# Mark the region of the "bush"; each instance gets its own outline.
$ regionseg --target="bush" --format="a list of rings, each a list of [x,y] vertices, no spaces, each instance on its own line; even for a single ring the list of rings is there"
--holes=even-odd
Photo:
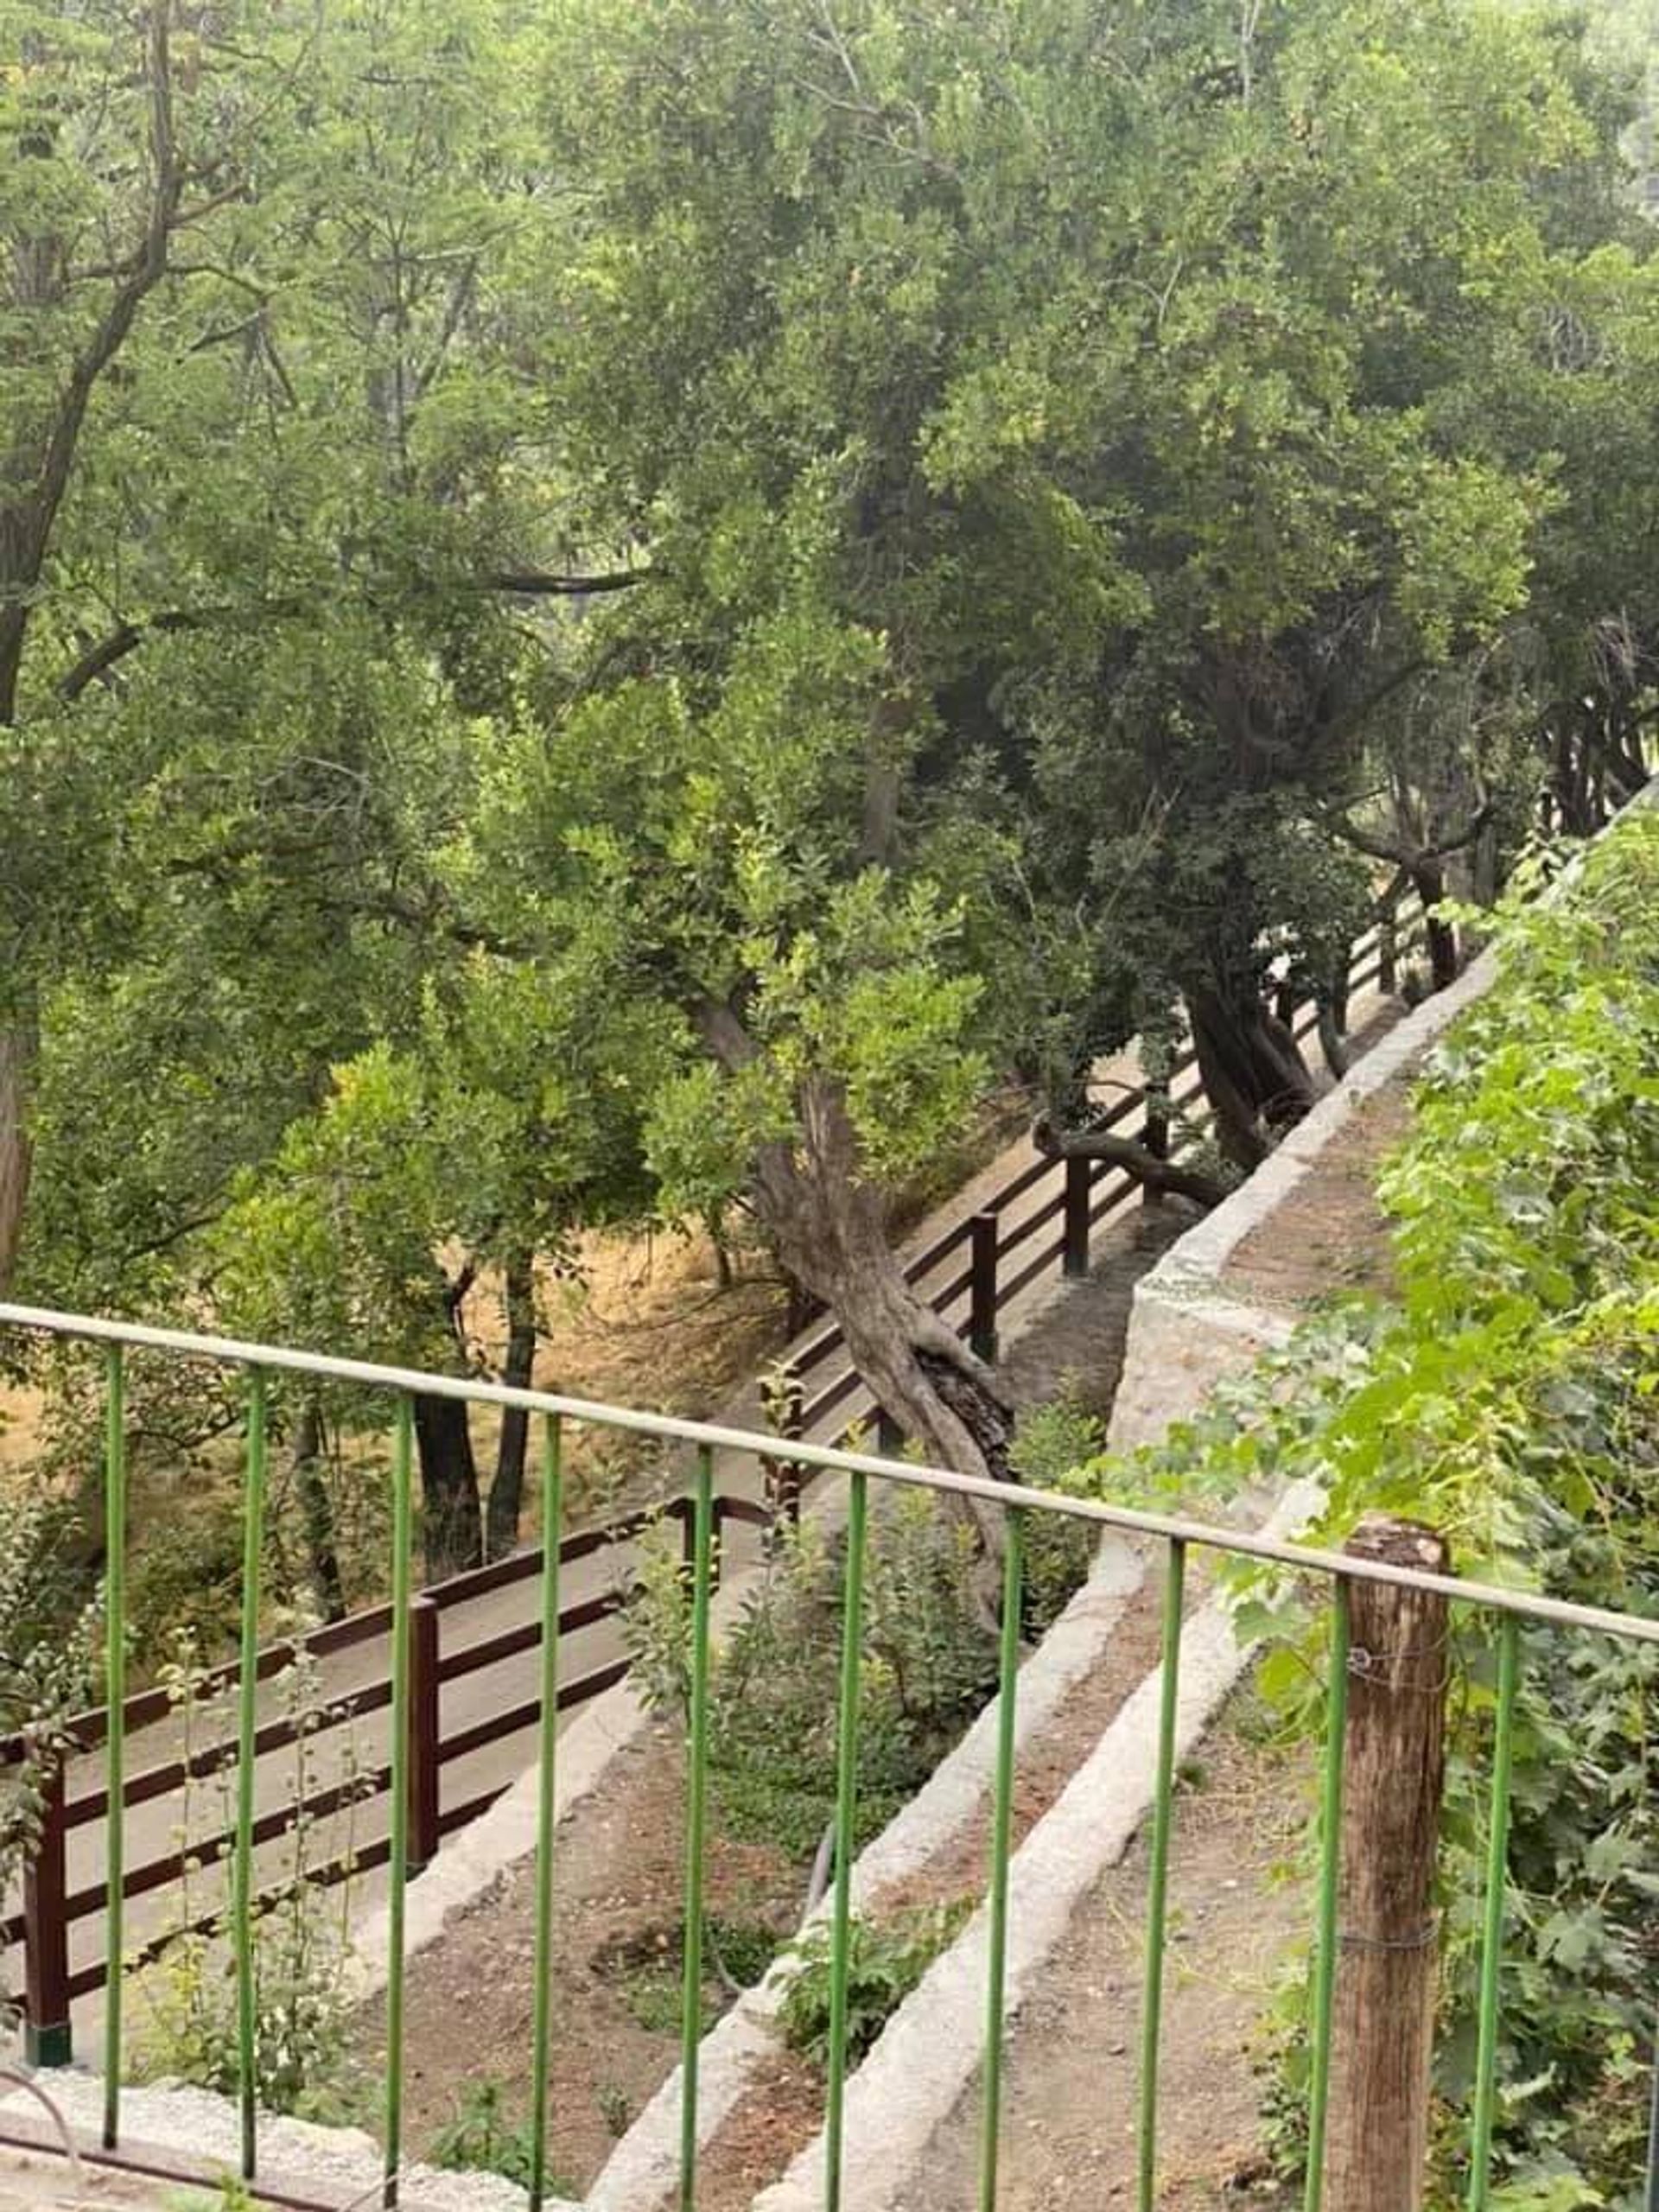
[[[893,2014],[918,1986],[931,1963],[957,1936],[974,1909],[971,1898],[906,1911],[879,1923],[852,1917],[848,1924],[848,2056],[855,2065],[868,2053]],[[779,2018],[787,2044],[827,2070],[830,2060],[832,1932],[828,1923],[820,1921],[785,1955],[795,1961],[781,1997]]]
[[[1040,1639],[1087,1578],[1101,1535],[1096,1526],[1056,1512],[1037,1511],[1027,1515],[1026,1528],[1024,1631],[1031,1640]],[[1103,1423],[1069,1395],[1021,1415],[1017,1425],[1011,1460],[1020,1482],[1039,1488],[1063,1487],[1068,1471],[1098,1454],[1103,1442]]]
[[[782,1534],[777,1554],[725,1646],[715,1656],[711,1693],[710,1769],[721,1815],[734,1836],[774,1843],[798,1860],[812,1857],[835,1812],[844,1554],[810,1521]],[[966,1726],[995,1681],[995,1642],[974,1608],[970,1534],[925,1493],[907,1491],[873,1513],[867,1567],[866,1631],[861,1675],[858,1829],[861,1841],[880,1830]],[[648,1703],[683,1718],[689,1690],[690,1590],[674,1529],[665,1526],[647,1541],[638,1586],[624,1618],[635,1680]]]
[[[1446,1532],[1462,1573],[1659,1617],[1659,818],[1628,817],[1600,842],[1566,896],[1504,913],[1502,981],[1434,1052],[1417,1101],[1415,1131],[1382,1179],[1382,1195],[1395,1219],[1396,1304],[1344,1306],[1318,1319],[1200,1420],[1128,1464],[1096,1461],[1074,1480],[1118,1495],[1228,1493],[1261,1478],[1319,1477],[1328,1491],[1315,1541],[1338,1546],[1366,1510],[1412,1516]],[[1659,1861],[1659,1745],[1647,1724],[1659,1671],[1649,1647],[1528,1629],[1516,1727],[1499,2133],[1499,2176],[1516,2204],[1564,2188],[1575,2202],[1634,2201],[1643,2158]],[[1445,1955],[1436,2077],[1448,2120],[1469,2098],[1495,1671],[1491,1623],[1477,1618],[1459,1630],[1443,1853]],[[1306,1621],[1298,1592],[1255,1571],[1242,1576],[1248,1630],[1280,1639],[1259,1680],[1299,1733],[1321,1732],[1324,1620]],[[1440,2142],[1440,2185],[1457,2191],[1465,2130],[1446,2126]],[[1287,2029],[1286,2065],[1305,2062]]]
[[[281,1712],[298,1728],[289,1789],[292,1812],[280,1881],[268,1891],[251,1923],[256,1983],[255,2092],[262,2108],[276,2113],[312,2113],[347,2076],[352,2008],[345,1971],[353,1885],[324,1889],[312,1877],[323,1860],[351,1853],[353,1807],[369,1785],[360,1782],[349,1734],[326,1777],[315,1738],[330,1718],[319,1703],[315,1662],[302,1656],[275,1681]],[[175,1935],[159,1961],[135,1985],[143,2006],[134,2040],[137,2079],[175,2076],[226,2095],[238,2090],[240,2071],[232,1930],[232,1859],[228,1853],[208,1867],[188,1855],[175,1899]],[[179,1830],[181,1844],[206,1826],[230,1827],[233,1768],[222,1768],[206,1785],[193,1764],[229,1730],[228,1704],[203,1696],[203,1670],[192,1640],[181,1636],[162,1678],[175,1713],[186,1776]],[[330,1782],[344,1788],[343,1810],[321,1820],[302,1808]]]
[[[39,1845],[48,1789],[69,1746],[67,1723],[89,1702],[97,1619],[92,1609],[78,1610],[67,1597],[73,1578],[64,1557],[74,1537],[73,1528],[50,1503],[35,1497],[0,1495],[0,1699],[8,1727],[20,1736],[22,1758],[9,1769],[0,1823],[0,1892],[13,1895]]]
[[[467,2082],[455,2101],[453,2116],[432,2139],[424,2153],[425,2162],[442,2170],[492,2171],[528,2190],[533,2178],[533,2136],[531,2120],[513,2121],[507,2115],[505,2091],[493,2077]],[[547,2184],[551,2194],[575,2197],[580,2192],[550,2174]]]

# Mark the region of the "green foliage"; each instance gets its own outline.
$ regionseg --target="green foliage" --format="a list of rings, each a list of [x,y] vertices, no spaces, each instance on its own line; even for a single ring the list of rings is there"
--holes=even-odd
[[[313,2113],[350,2079],[352,2003],[345,1969],[355,1885],[349,1879],[327,1889],[313,1879],[316,1867],[338,1855],[352,1856],[353,1807],[369,1790],[349,1738],[327,1763],[316,1741],[334,1718],[320,1702],[315,1663],[301,1658],[276,1680],[279,1711],[296,1729],[287,1784],[290,1809],[279,1878],[261,1878],[264,1894],[251,1923],[256,1987],[254,2092],[263,2109]],[[176,1932],[158,1961],[134,1981],[141,2012],[133,2041],[137,2078],[179,2077],[223,2094],[235,2094],[240,2080],[231,1857],[207,1862],[189,1847],[206,1825],[222,1830],[232,1822],[231,1770],[219,1767],[203,1787],[203,1754],[229,1727],[229,1706],[206,1694],[203,1669],[187,1636],[160,1676],[172,1704],[187,1779],[180,1811],[179,1847],[188,1854],[175,1891]],[[329,1784],[342,1790],[341,1809],[319,1817],[306,1802]]]
[[[720,1813],[734,1835],[776,1844],[796,1859],[810,1859],[834,1814],[843,1561],[811,1518],[782,1532],[769,1568],[715,1660],[711,1689],[710,1770]],[[861,1839],[879,1832],[965,1727],[995,1681],[995,1646],[974,1604],[972,1532],[919,1491],[885,1500],[873,1518],[867,1559],[865,1637],[861,1669],[859,1816]],[[689,1688],[690,1588],[676,1530],[665,1527],[656,1541],[645,1543],[638,1586],[624,1618],[636,1684],[656,1709],[683,1718]]]
[[[1364,1510],[1416,1516],[1446,1532],[1462,1573],[1649,1616],[1659,1608],[1659,819],[1643,810],[1610,830],[1559,894],[1504,915],[1500,982],[1436,1048],[1418,1094],[1414,1132],[1382,1182],[1395,1219],[1398,1305],[1328,1313],[1160,1448],[1127,1464],[1096,1463],[1077,1479],[1116,1493],[1227,1494],[1259,1478],[1315,1477],[1327,1486],[1316,1540],[1338,1544]],[[1580,2201],[1630,2202],[1644,2153],[1651,2021],[1651,1902],[1659,1891],[1655,1756],[1645,1716],[1659,1673],[1646,1646],[1528,1628],[1517,1717],[1499,2120],[1501,2170],[1522,2202],[1577,2189]],[[1465,2141],[1452,2122],[1469,2097],[1495,1665],[1489,1622],[1459,1626],[1443,1861],[1445,1953],[1437,2079],[1449,2119],[1440,2149],[1452,2187]],[[1321,1621],[1306,1621],[1304,1596],[1255,1571],[1241,1577],[1242,1628],[1277,1641],[1260,1668],[1260,1688],[1299,1734],[1322,1729]],[[1286,2043],[1293,2101],[1300,2045]]]
[[[918,1986],[933,1961],[953,1942],[972,1914],[973,1899],[962,1900],[920,1908],[875,1922],[853,1916],[848,1927],[848,2055],[855,2065],[868,2054],[893,2014]],[[793,1962],[781,1995],[778,2018],[787,2044],[824,2069],[829,2066],[832,1934],[827,1923],[819,1922],[798,1940],[785,1957]]]
[[[464,0],[295,10],[138,12],[6,0],[0,198],[0,436],[17,490],[0,538],[0,1055],[9,1192],[35,1179],[18,1265],[44,1300],[194,1318],[402,1358],[486,1366],[505,1262],[565,1256],[582,1226],[745,1205],[781,1244],[784,1185],[816,1181],[842,1216],[932,1163],[1010,1066],[1075,1104],[1084,1069],[1135,1027],[1166,1042],[1189,1017],[1256,1030],[1271,969],[1332,995],[1382,850],[1430,855],[1478,810],[1498,872],[1577,740],[1556,702],[1591,700],[1603,766],[1629,743],[1654,624],[1655,263],[1619,196],[1620,90],[1553,16],[1458,0],[1328,0],[1276,16],[1211,0],[838,6],[830,34],[814,0]]]
[[[649,1929],[605,1953],[605,1966],[618,1972],[624,2002],[635,2021],[648,2031],[677,2038],[682,2032],[683,2005],[683,1926],[678,1923],[671,1929]],[[719,2018],[733,1995],[760,1982],[776,1955],[782,1939],[770,1925],[760,1921],[736,1921],[709,1914],[704,1919],[702,1948],[705,1974],[702,2006],[705,2031]]]
[[[69,1748],[68,1722],[90,1702],[99,1619],[95,1609],[76,1606],[73,1578],[62,1556],[73,1531],[65,1516],[41,1497],[17,1497],[9,1487],[0,1493],[0,1703],[8,1732],[16,1732],[22,1756],[9,1770],[3,1811],[0,1813],[0,1882],[15,1888],[38,1846],[49,1787]]]
[[[509,2118],[507,2092],[493,2076],[468,2080],[455,2100],[453,2115],[428,2142],[423,2154],[424,2162],[442,2170],[493,2171],[527,2189],[533,2179],[531,2120],[513,2121]],[[575,2198],[581,2195],[577,2187],[550,2173],[546,2184],[553,2195]]]
[[[225,2173],[212,2193],[196,2190],[172,2192],[164,2199],[166,2212],[257,2212],[257,2202],[249,2183],[232,2172]]]
[[[1098,1529],[1057,1513],[1028,1513],[1025,1527],[1024,1631],[1033,1641],[1046,1632],[1086,1579],[1098,1541]],[[1019,1480],[1039,1488],[1064,1488],[1071,1471],[1098,1456],[1103,1442],[1103,1423],[1068,1395],[1020,1414],[1010,1460]]]

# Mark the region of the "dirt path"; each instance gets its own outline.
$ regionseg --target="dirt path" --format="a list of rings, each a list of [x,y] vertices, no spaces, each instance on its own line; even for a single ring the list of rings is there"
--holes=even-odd
[[[1276,1870],[1293,1839],[1302,1795],[1300,1775],[1277,1755],[1246,1740],[1230,1717],[1210,1739],[1199,1770],[1179,1797],[1170,1872],[1170,1925],[1161,2041],[1158,2202],[1164,2212],[1191,2212],[1231,2203],[1262,2183],[1260,2020],[1284,1946],[1305,1917],[1300,1890],[1279,1879]],[[999,2172],[999,2212],[1063,2212],[1133,2200],[1147,1878],[1145,1837],[1096,1885],[1039,1998],[1014,2023],[1006,2070]],[[977,2212],[982,2112],[977,2087],[935,2135],[924,2183],[906,2199],[901,2212]]]
[[[566,2183],[586,2187],[621,2133],[678,2061],[677,1934],[682,1882],[683,1764],[677,1745],[658,1732],[622,1754],[600,1789],[562,1827],[556,1845],[556,1929],[554,1984],[560,2011],[551,2091],[556,2162]],[[510,2113],[522,2112],[529,2090],[528,2035],[532,2000],[533,1919],[530,1867],[520,1867],[410,1965],[405,2055],[413,2141],[446,2122],[471,2088],[493,2078]],[[1192,1217],[1171,1206],[1142,1217],[1137,1209],[1101,1236],[1097,1265],[1087,1281],[1067,1286],[1010,1351],[1001,1371],[1017,1403],[1039,1406],[1069,1390],[1097,1412],[1109,1407],[1135,1282]],[[1157,1602],[1138,1600],[1103,1664],[1066,1700],[1021,1765],[1020,1832],[1039,1816],[1156,1655]],[[808,2069],[782,2057],[759,2094],[734,2114],[732,2138],[714,2146],[700,2186],[699,2212],[747,2202],[753,2173],[775,2171],[822,2118],[822,2085]],[[749,1933],[791,1934],[802,1912],[805,1871],[775,1853],[735,1847],[716,1835],[709,1865],[709,1911]],[[892,1904],[969,1894],[983,1885],[983,1808],[926,1877]],[[379,2035],[378,2005],[364,2014],[365,2041]],[[721,1995],[709,1987],[711,2015]]]

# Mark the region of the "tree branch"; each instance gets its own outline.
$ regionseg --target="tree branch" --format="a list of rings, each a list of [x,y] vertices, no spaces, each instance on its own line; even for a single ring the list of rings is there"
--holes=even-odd
[[[482,579],[476,588],[525,596],[552,597],[595,595],[625,590],[650,581],[654,572],[649,569],[632,569],[587,576],[556,574],[534,570],[494,572]]]
[[[1183,1196],[1207,1208],[1220,1205],[1230,1193],[1230,1186],[1220,1179],[1157,1155],[1142,1143],[1107,1130],[1085,1128],[1057,1131],[1046,1115],[1036,1121],[1032,1128],[1033,1145],[1046,1157],[1056,1160],[1083,1159],[1101,1160],[1122,1168],[1148,1190]]]
[[[707,1050],[721,1067],[729,1073],[737,1071],[758,1057],[759,1049],[733,1008],[726,1003],[707,996],[698,1001],[690,1014],[692,1023]]]

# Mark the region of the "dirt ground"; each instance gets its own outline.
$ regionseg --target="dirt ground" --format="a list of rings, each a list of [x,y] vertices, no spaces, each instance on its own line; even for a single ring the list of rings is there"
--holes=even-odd
[[[1414,1065],[1357,1108],[1338,1143],[1330,1147],[1270,1218],[1242,1241],[1222,1273],[1222,1281],[1236,1292],[1274,1306],[1299,1306],[1334,1293],[1370,1290],[1387,1295],[1392,1287],[1387,1220],[1376,1194],[1375,1181],[1383,1158],[1406,1137],[1410,1127],[1409,1092],[1416,1072]]]
[[[1224,1720],[1178,1799],[1170,1865],[1168,1943],[1161,2032],[1158,2203],[1168,2212],[1237,2204],[1246,2190],[1261,2201],[1267,2178],[1260,2146],[1259,2020],[1283,1946],[1305,1917],[1306,1898],[1277,1872],[1294,1837],[1304,1796],[1301,1775]],[[1001,2212],[1063,2212],[1133,2200],[1147,1878],[1145,1837],[1096,1886],[1035,1999],[1017,2018],[1005,2075],[997,2199]],[[906,2201],[902,2212],[976,2212],[983,2109],[976,2088],[936,2135],[924,2183]]]
[[[645,1941],[664,1936],[664,1990],[677,1974],[684,1786],[678,1750],[663,1734],[624,1754],[597,1794],[576,1809],[556,1843],[556,1938],[554,1977],[560,2019],[551,2089],[555,2162],[568,2183],[589,2184],[618,2135],[678,2062],[677,2016],[649,2029],[638,2018],[639,1979],[626,1966]],[[464,1916],[410,1966],[406,2059],[414,2142],[450,2119],[471,2087],[493,2077],[510,2115],[522,2113],[528,2094],[533,1947],[532,1876],[526,1866]],[[1011,1352],[1001,1371],[1016,1402],[1037,1405],[1071,1388],[1097,1408],[1109,1404],[1135,1281],[1186,1221],[1171,1208],[1130,1220],[1103,1239],[1091,1279],[1068,1290]],[[1158,1602],[1154,1589],[1135,1600],[1100,1669],[1073,1691],[1021,1761],[1015,1833],[1022,1836],[1052,1802],[1157,1656]],[[708,2151],[699,2183],[699,2212],[734,2212],[809,2139],[823,2119],[823,2085],[810,2069],[782,2055]],[[711,1861],[709,1911],[792,1933],[804,1905],[804,1872],[782,1857],[716,1840]],[[920,1878],[881,1904],[899,1907],[978,1894],[985,1881],[987,1813],[984,1806]],[[378,2009],[363,2024],[366,2038],[380,2034]]]
[[[556,1916],[552,1982],[558,2006],[551,2072],[552,2160],[563,2188],[584,2189],[678,2058],[680,1902],[683,1885],[683,1759],[678,1745],[663,1730],[621,1752],[612,1777],[560,1829],[555,1852]],[[409,2139],[417,2155],[456,2112],[467,2088],[493,2081],[515,2122],[528,2107],[534,1978],[533,1866],[526,1862],[410,1965],[407,1987],[405,2090]],[[706,1860],[707,1911],[721,1921],[786,1933],[800,1918],[804,1877],[781,1853],[713,1834]],[[377,2005],[363,2024],[377,2053],[383,2028]],[[709,2015],[719,2009],[721,1996],[712,1974],[705,1988]]]

